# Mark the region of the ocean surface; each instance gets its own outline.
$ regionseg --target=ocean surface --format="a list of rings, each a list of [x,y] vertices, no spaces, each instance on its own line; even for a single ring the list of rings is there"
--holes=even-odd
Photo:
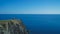
[[[25,24],[27,29],[30,30],[30,34],[60,34],[60,14],[0,14],[0,20],[4,20],[11,19],[14,17],[17,19],[22,19],[24,24]]]

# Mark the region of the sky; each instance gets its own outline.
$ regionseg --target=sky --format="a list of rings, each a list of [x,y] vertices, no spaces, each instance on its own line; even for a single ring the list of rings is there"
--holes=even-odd
[[[60,14],[60,0],[0,0],[0,14]]]

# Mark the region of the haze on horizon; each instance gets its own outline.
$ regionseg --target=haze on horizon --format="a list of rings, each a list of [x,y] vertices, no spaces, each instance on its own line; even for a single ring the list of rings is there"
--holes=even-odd
[[[0,14],[60,14],[60,0],[0,0]]]

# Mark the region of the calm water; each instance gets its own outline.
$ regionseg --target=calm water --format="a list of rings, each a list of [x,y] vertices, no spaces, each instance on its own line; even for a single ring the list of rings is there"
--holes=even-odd
[[[30,34],[60,34],[60,15],[56,14],[58,15],[55,14],[55,15],[50,14],[52,15],[48,14],[50,15],[46,14],[45,15],[43,14],[0,14],[0,20],[4,20],[2,19],[6,20],[4,19],[10,19],[14,17],[17,17],[15,18],[20,19],[21,18],[26,26],[28,30],[29,29],[30,30]]]

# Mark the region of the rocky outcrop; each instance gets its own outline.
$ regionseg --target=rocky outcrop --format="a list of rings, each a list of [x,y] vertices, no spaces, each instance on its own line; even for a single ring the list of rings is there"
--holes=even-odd
[[[15,20],[11,19],[13,20],[0,20],[0,33],[4,32],[2,33],[4,34],[28,34],[28,32],[21,20],[13,19]],[[2,28],[2,32],[1,30]]]

